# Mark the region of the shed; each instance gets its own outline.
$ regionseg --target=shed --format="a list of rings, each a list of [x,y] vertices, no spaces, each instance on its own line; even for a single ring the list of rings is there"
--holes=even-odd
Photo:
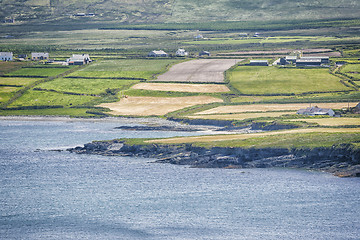
[[[252,66],[268,66],[268,60],[250,60],[250,63],[247,65]]]
[[[300,60],[320,60],[321,62],[321,64],[329,64],[330,62],[329,57],[327,56],[308,56],[304,57],[301,57]]]
[[[199,51],[199,56],[211,56],[211,53],[207,51],[201,51],[200,53]]]
[[[151,51],[148,55],[148,57],[168,57],[168,54],[162,50],[155,50]]]
[[[316,106],[315,107],[311,107],[304,109],[302,109],[298,110],[297,114],[307,115],[312,116],[324,115],[335,116],[335,112],[331,109],[324,108],[320,108]]]
[[[194,37],[196,39],[203,39],[204,38],[203,35],[199,34]]]
[[[13,53],[11,52],[0,52],[0,60],[3,61],[12,61],[13,59]]]
[[[297,61],[297,56],[287,56],[286,55],[285,60],[289,62],[294,63]]]
[[[321,59],[305,59],[301,58],[296,61],[296,65],[297,67],[314,66],[321,66],[322,62],[321,63]]]

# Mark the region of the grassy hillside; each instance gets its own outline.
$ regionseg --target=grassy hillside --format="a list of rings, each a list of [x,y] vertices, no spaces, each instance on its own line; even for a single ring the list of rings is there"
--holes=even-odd
[[[184,0],[106,0],[99,1],[93,0],[68,0],[64,1],[56,0],[4,0],[0,2],[0,19],[7,19],[14,18],[18,21],[43,20],[51,21],[56,20],[60,20],[67,21],[71,20],[90,21],[112,21],[128,23],[141,22],[195,22],[218,21],[234,21],[298,19],[320,19],[343,18],[357,18],[360,7],[360,2],[353,0],[320,0],[316,1],[306,0],[299,1],[287,0],[201,0],[194,1]],[[86,16],[74,16],[79,13],[85,13]],[[88,16],[89,12],[95,14],[95,16]]]

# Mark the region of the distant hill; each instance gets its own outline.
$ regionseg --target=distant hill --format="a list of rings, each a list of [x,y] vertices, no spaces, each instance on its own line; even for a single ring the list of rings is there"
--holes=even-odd
[[[258,0],[2,0],[0,3],[0,20],[11,22],[11,18],[19,22],[38,21],[42,22],[47,21],[62,21],[67,22],[72,20],[97,21],[112,21],[130,23],[189,22],[224,21],[230,21],[247,20],[254,21],[308,19],[359,18],[360,6],[360,0]]]

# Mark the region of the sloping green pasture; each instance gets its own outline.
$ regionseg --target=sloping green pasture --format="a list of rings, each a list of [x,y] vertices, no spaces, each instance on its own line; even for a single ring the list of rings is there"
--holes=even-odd
[[[9,100],[14,94],[17,90],[21,89],[21,87],[28,85],[40,79],[35,78],[14,78],[0,77],[0,103],[3,103]]]
[[[134,80],[112,79],[97,79],[75,78],[59,78],[36,86],[44,89],[60,91],[61,92],[70,92],[86,94],[99,94],[103,93],[108,89],[117,89],[121,90],[126,89],[132,85],[137,83],[140,81]]]
[[[11,107],[34,106],[61,106],[68,107],[80,105],[87,103],[98,98],[93,96],[72,95],[53,92],[41,91],[29,90],[22,96],[9,106],[11,109]]]
[[[243,94],[275,95],[276,94],[300,94],[310,92],[322,92],[343,91],[352,90],[340,83],[340,79],[330,74],[328,68],[312,68],[306,69],[288,68],[254,66],[239,66],[227,74],[231,85]]]
[[[7,75],[14,76],[39,76],[48,77],[55,76],[69,70],[70,66],[69,68],[53,68],[49,67],[43,68],[36,67],[32,68],[22,68],[18,70],[12,72]]]
[[[38,78],[27,78],[9,77],[0,77],[0,85],[9,85],[24,86],[32,83],[40,79]]]
[[[111,78],[134,78],[151,79],[155,75],[165,71],[167,67],[179,61],[180,60],[166,59],[126,59],[124,60],[106,60],[95,63],[85,68],[75,72],[69,75],[70,76],[82,77]]]
[[[342,68],[341,72],[346,74],[347,75],[359,80],[360,80],[360,64],[347,64]]]

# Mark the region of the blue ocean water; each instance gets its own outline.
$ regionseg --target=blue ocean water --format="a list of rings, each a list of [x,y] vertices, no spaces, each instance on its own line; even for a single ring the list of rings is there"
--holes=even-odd
[[[95,140],[101,140],[125,137],[158,137],[180,135],[188,135],[192,133],[122,131],[113,128],[123,124],[119,122],[75,121],[23,121],[1,120],[0,128],[0,239],[162,239],[298,239],[360,239],[360,178],[338,178],[326,173],[312,172],[301,170],[279,169],[199,169],[167,164],[156,164],[152,159],[71,154],[65,151],[60,152],[48,150],[80,145]]]

